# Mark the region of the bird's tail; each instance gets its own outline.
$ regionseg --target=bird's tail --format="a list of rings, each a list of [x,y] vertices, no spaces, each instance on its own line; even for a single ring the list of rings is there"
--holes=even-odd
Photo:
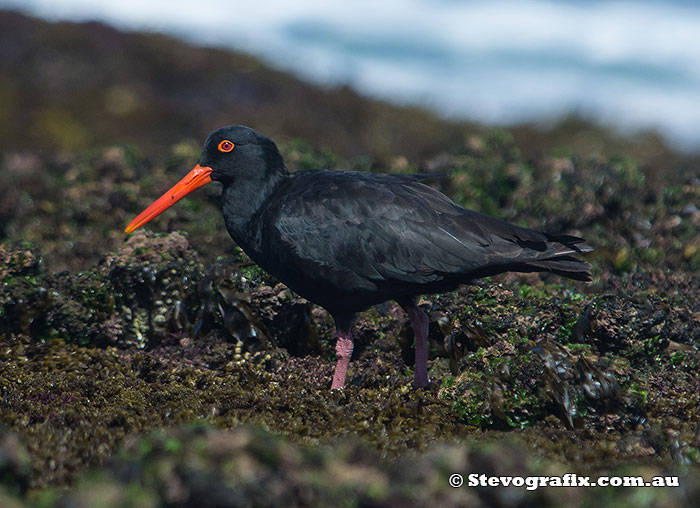
[[[576,280],[589,281],[592,279],[590,264],[575,257],[575,254],[580,254],[592,251],[594,249],[583,242],[586,241],[581,238],[569,235],[558,235],[546,234],[548,246],[549,256],[545,258],[529,261],[524,264],[533,271],[551,272],[569,278]]]
[[[591,269],[590,264],[575,257],[566,255],[537,261],[528,262],[526,265],[535,271],[550,272],[575,280],[588,281],[592,280]]]

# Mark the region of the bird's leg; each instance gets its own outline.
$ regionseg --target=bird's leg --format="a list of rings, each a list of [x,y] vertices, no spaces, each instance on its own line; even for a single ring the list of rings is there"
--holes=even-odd
[[[343,330],[342,328],[338,328],[337,332],[336,353],[337,361],[333,378],[331,389],[339,389],[344,387],[347,371],[353,349],[353,340],[348,326],[348,330]]]
[[[415,361],[414,384],[418,387],[425,387],[428,383],[427,365],[428,355],[428,335],[429,321],[428,316],[416,305],[412,303],[408,304],[400,304],[409,317],[415,337]]]

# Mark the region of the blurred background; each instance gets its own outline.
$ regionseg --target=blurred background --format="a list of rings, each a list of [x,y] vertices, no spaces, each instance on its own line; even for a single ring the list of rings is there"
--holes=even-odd
[[[166,33],[196,44],[239,50],[261,58],[264,62],[318,84],[349,86],[363,94],[397,104],[417,105],[438,113],[441,117],[501,126],[538,122],[546,127],[572,116],[627,134],[656,130],[674,150],[700,151],[700,3],[689,0],[595,1],[546,1],[388,0],[381,2],[366,0],[344,3],[303,0],[185,2],[124,0],[119,2],[76,0],[1,0],[0,7],[14,9],[54,21],[101,21],[122,29]],[[108,102],[113,110],[126,110],[138,100],[125,88],[111,90]]]

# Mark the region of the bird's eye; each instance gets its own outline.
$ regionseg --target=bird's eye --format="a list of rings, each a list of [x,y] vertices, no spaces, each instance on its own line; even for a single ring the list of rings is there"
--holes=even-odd
[[[218,150],[225,153],[231,152],[234,148],[235,147],[234,143],[228,140],[222,140],[218,145]]]

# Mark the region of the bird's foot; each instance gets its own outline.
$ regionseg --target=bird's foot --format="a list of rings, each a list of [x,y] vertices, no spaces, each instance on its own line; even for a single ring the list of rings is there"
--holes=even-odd
[[[429,383],[429,379],[427,373],[427,367],[421,373],[417,368],[414,374],[414,386],[418,388],[425,388]]]

